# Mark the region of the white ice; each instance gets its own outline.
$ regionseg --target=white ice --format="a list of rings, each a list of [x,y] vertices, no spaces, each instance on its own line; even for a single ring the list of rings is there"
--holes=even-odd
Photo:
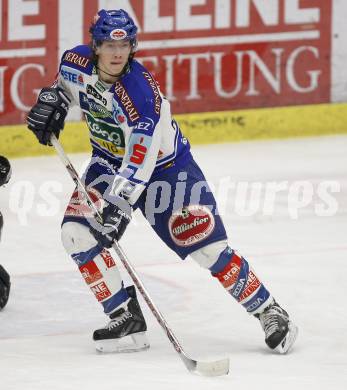
[[[281,305],[288,311],[301,330],[293,352],[285,356],[276,355],[265,347],[263,333],[257,320],[249,316],[220,286],[209,274],[189,259],[183,262],[158,239],[141,216],[136,213],[133,222],[121,243],[145,284],[149,292],[188,354],[197,359],[206,360],[230,356],[230,373],[227,377],[209,378],[194,376],[188,372],[142,299],[142,304],[148,324],[151,347],[148,351],[133,354],[101,355],[95,352],[91,336],[94,329],[105,325],[107,319],[73,263],[64,252],[60,240],[60,221],[74,184],[56,156],[13,160],[13,177],[11,183],[0,191],[0,210],[4,213],[5,224],[0,250],[0,262],[12,275],[12,292],[8,305],[0,314],[0,389],[45,390],[186,389],[261,390],[326,389],[341,390],[347,387],[347,136],[330,136],[326,137],[217,145],[194,148],[194,154],[215,189],[232,246],[245,256]],[[88,159],[87,154],[70,156],[79,170]],[[269,188],[275,185],[282,187],[272,202]],[[126,282],[131,282],[124,269],[120,266]]]

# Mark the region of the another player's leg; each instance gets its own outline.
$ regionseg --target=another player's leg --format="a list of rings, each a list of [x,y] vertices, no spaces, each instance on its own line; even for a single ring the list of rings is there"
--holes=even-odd
[[[94,331],[93,338],[96,344],[96,349],[101,352],[126,352],[143,350],[148,348],[149,344],[145,334],[147,329],[146,323],[137,299],[134,286],[124,287],[119,271],[112,257],[108,251],[98,246],[97,242],[89,231],[89,227],[77,222],[68,221],[62,225],[62,238],[63,244],[66,250],[76,263],[85,281],[97,299],[102,304],[105,314],[109,317],[109,321],[105,327]]]
[[[10,281],[10,276],[6,270],[0,265],[0,310],[4,308],[6,305],[8,301],[9,297],[11,284]],[[0,211],[0,240],[3,226],[3,217],[1,213]]]
[[[10,277],[7,271],[0,265],[0,310],[2,310],[6,305],[8,301],[10,292],[10,288],[11,284],[10,281]]]
[[[269,348],[281,353],[286,353],[293,345],[296,339],[298,330],[297,326],[291,321],[288,314],[275,300],[257,276],[246,260],[229,247],[226,241],[219,241],[208,245],[192,253],[191,257],[198,262],[201,266],[210,270],[212,275],[217,278],[230,295],[234,297],[249,313],[259,319],[261,325],[265,333],[265,341]]]

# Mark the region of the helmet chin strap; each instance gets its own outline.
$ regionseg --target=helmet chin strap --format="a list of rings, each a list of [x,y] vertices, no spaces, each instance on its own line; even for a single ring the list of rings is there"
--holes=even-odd
[[[112,77],[116,77],[115,78],[119,77],[123,74],[124,74],[126,66],[127,68],[127,63],[123,68],[121,72],[117,74],[111,74],[107,72],[101,68],[97,65],[95,65],[97,69],[108,75]]]

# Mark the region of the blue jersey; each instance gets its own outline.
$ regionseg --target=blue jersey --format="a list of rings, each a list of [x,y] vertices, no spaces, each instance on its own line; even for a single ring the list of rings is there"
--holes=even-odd
[[[71,101],[71,106],[76,105],[80,107],[83,113],[89,129],[90,139],[94,154],[109,161],[119,169],[115,181],[121,184],[115,190],[121,192],[123,186],[130,182],[133,188],[129,201],[134,204],[150,180],[152,174],[173,162],[183,165],[191,159],[189,142],[182,134],[177,122],[171,116],[170,104],[161,92],[158,85],[148,70],[135,60],[131,60],[126,71],[115,83],[107,85],[99,79],[96,66],[92,59],[93,54],[91,48],[86,45],[81,45],[65,52],[62,57],[56,84],[65,90]]]

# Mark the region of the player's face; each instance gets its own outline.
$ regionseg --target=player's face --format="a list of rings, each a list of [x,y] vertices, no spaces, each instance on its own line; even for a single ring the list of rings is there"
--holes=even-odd
[[[96,53],[98,56],[98,65],[100,69],[105,71],[110,74],[115,75],[119,74],[123,69],[127,62],[131,51],[131,43],[127,40],[122,40],[120,41],[103,41],[101,45],[96,49]],[[107,75],[101,72],[101,78],[105,81],[115,81],[113,80],[107,80]]]

